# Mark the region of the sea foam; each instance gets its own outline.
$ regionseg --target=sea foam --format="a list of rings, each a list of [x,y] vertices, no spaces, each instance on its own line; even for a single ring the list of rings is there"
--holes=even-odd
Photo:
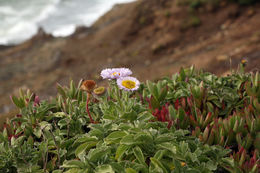
[[[112,8],[113,5],[117,3],[123,3],[135,1],[136,0],[36,0],[24,0],[22,1],[10,0],[8,1],[0,2],[0,45],[6,45],[17,44],[21,43],[30,38],[37,33],[39,27],[43,28],[46,33],[51,34],[56,37],[63,37],[68,36],[74,33],[77,26],[89,26],[95,22],[99,17]]]

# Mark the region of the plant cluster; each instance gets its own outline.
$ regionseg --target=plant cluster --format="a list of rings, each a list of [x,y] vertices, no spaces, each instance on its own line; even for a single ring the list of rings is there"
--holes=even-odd
[[[152,111],[154,116],[160,121],[167,121],[169,126],[173,126],[178,129],[184,129],[192,132],[192,136],[196,136],[203,142],[210,145],[219,145],[227,148],[231,148],[234,152],[232,156],[235,160],[236,168],[228,170],[235,172],[258,172],[259,168],[260,132],[260,78],[258,74],[247,74],[243,73],[243,68],[246,63],[240,63],[240,72],[226,77],[218,77],[212,74],[202,72],[196,73],[193,67],[186,69],[181,69],[179,74],[172,75],[172,78],[166,78],[156,83],[147,82],[147,87],[144,87],[142,97],[148,98],[149,107]]]
[[[218,77],[209,73],[197,72],[192,67],[188,69],[181,69],[179,74],[175,74],[172,78],[165,78],[155,83],[149,81],[145,84],[141,84],[136,78],[128,76],[133,73],[127,68],[105,69],[100,73],[103,78],[108,79],[109,85],[107,89],[103,87],[96,88],[96,82],[91,80],[81,81],[76,87],[72,80],[69,87],[57,86],[58,94],[56,98],[51,101],[40,100],[38,96],[29,91],[25,92],[21,90],[19,97],[12,96],[13,103],[20,109],[20,113],[10,120],[6,121],[4,128],[0,133],[0,171],[8,173],[17,172],[90,173],[94,172],[119,173],[177,172],[204,173],[213,172],[248,172],[257,173],[259,169],[259,115],[260,87],[258,74],[235,73],[226,77]]]
[[[196,27],[200,26],[202,22],[199,16],[198,17],[198,12],[202,10],[202,9],[206,9],[212,11],[216,10],[220,7],[224,6],[229,3],[236,3],[240,5],[249,6],[249,5],[253,6],[256,2],[257,4],[257,0],[178,0],[177,3],[178,6],[183,6],[188,7],[188,12],[189,16],[183,20],[180,26],[180,29],[184,31],[192,27]],[[166,15],[167,18],[169,16],[169,12],[167,12]]]
[[[225,1],[221,0],[181,0],[177,1],[178,5],[187,5],[192,9],[197,9],[204,6],[204,5],[209,4],[214,6],[215,7],[219,7],[221,2],[228,3],[226,2],[236,3],[240,5],[252,5],[256,3],[258,1],[256,0],[223,0]]]

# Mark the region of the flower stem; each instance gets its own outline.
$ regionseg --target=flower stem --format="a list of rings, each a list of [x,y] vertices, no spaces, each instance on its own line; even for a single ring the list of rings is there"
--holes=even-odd
[[[91,123],[95,123],[94,122],[90,114],[88,105],[90,100],[91,94],[89,93],[87,93],[87,99],[86,106],[86,110],[90,119]]]
[[[116,88],[116,93],[117,101],[118,101],[121,108],[122,110],[123,106],[122,101],[120,95],[120,91],[117,85],[115,86]]]

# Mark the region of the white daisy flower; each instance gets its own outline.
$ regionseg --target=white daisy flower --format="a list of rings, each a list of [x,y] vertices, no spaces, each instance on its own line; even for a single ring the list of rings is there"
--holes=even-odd
[[[126,68],[111,68],[113,69],[107,68],[109,69],[105,69],[101,71],[101,75],[103,79],[117,79],[121,77],[125,77],[131,75],[132,73],[132,71],[130,69]]]
[[[133,91],[138,89],[140,84],[140,83],[136,78],[132,77],[122,77],[120,78],[117,79],[117,84],[121,90],[122,89],[123,89],[127,91]]]

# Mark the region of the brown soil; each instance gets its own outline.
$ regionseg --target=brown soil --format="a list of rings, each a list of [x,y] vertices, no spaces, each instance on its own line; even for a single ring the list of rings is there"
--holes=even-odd
[[[101,70],[108,67],[129,67],[139,79],[143,82],[148,79],[154,80],[166,75],[170,75],[178,71],[182,66],[187,67],[194,64],[196,68],[201,68],[219,75],[228,73],[230,68],[230,59],[232,60],[231,67],[236,68],[242,57],[247,57],[248,63],[247,70],[257,70],[260,64],[260,3],[253,6],[244,7],[233,4],[223,2],[219,7],[208,5],[192,11],[187,6],[177,5],[178,1],[168,0],[140,0],[133,3],[121,5],[116,5],[113,9],[98,20],[94,25],[89,28],[80,27],[75,34],[66,38],[53,38],[40,31],[38,35],[26,42],[17,46],[9,47],[0,47],[0,79],[1,83],[0,88],[0,113],[10,112],[13,107],[10,102],[9,95],[16,94],[19,88],[30,88],[43,98],[47,98],[54,95],[56,92],[55,86],[56,82],[67,85],[70,78],[77,81],[81,78],[92,79],[102,82],[99,76]]]

